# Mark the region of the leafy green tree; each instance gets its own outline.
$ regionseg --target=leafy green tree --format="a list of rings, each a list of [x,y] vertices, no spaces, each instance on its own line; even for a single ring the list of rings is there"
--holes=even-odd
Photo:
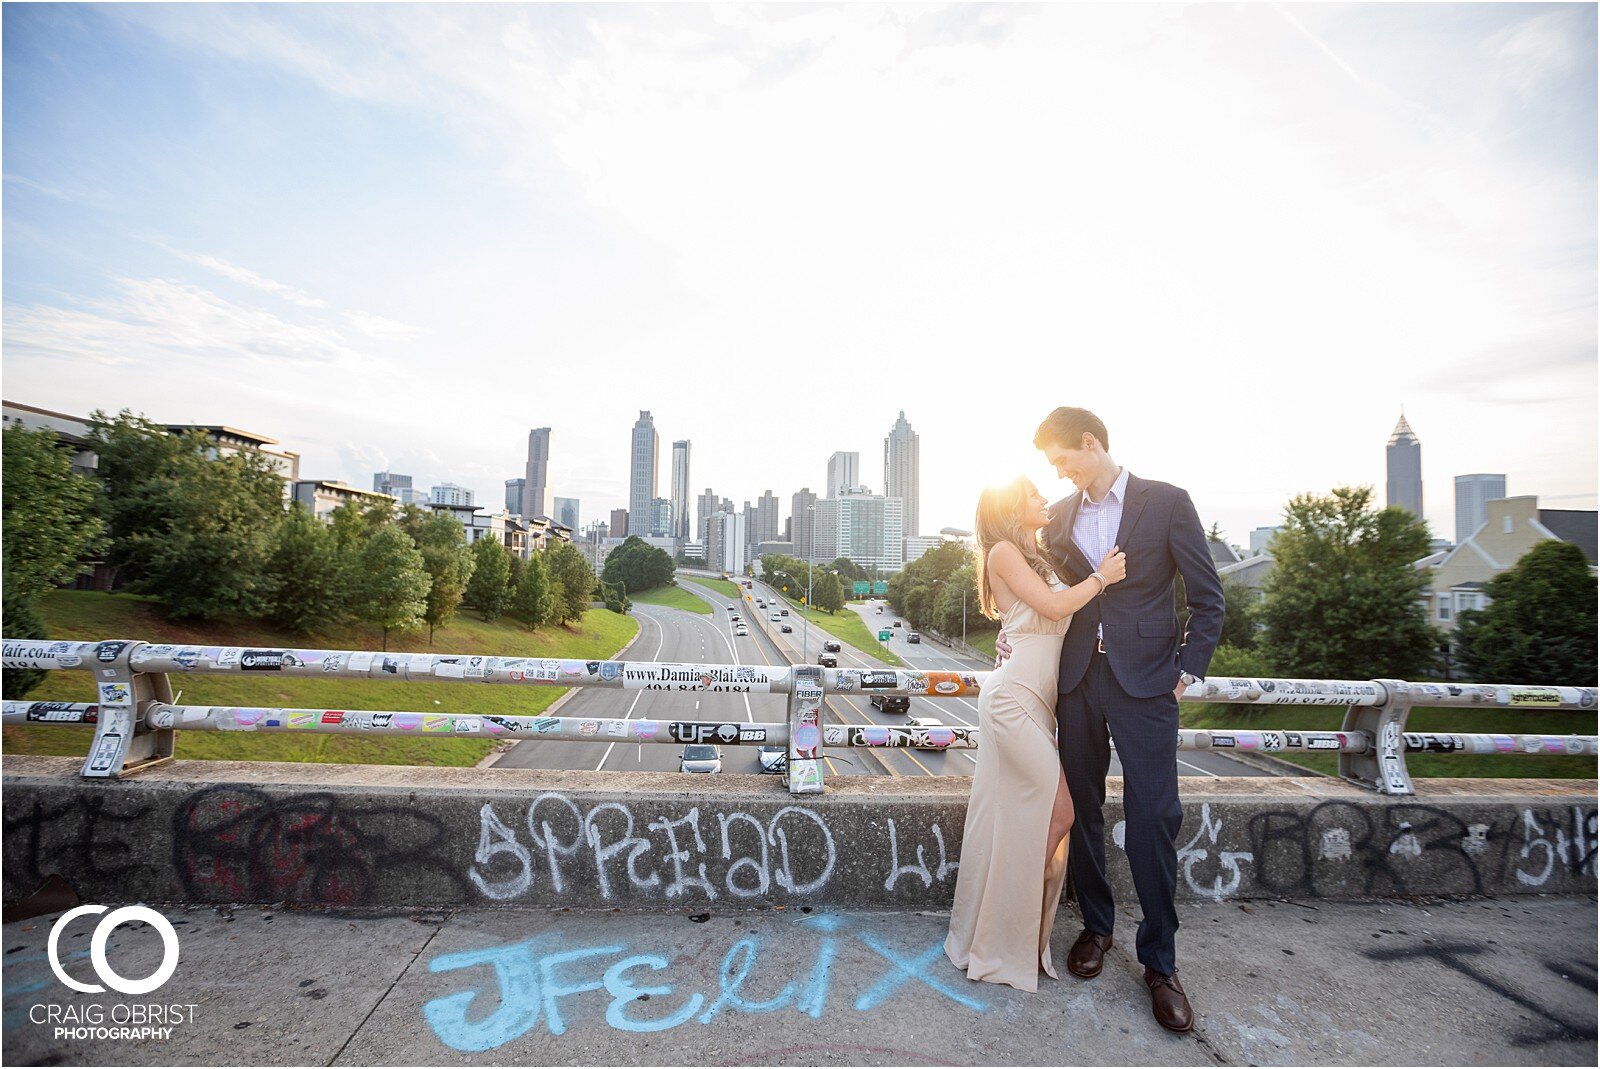
[[[549,621],[553,611],[553,597],[552,586],[546,565],[542,555],[536,553],[525,562],[521,577],[513,593],[509,609],[509,614],[533,630]]]
[[[673,580],[674,566],[671,556],[661,549],[651,546],[636,536],[630,536],[607,557],[602,576],[609,583],[621,583],[629,594],[669,584]]]
[[[56,433],[48,429],[33,431],[16,424],[3,432],[3,487],[0,491],[0,505],[3,509],[3,580],[6,605],[14,607],[72,579],[88,568],[87,562],[104,543],[105,525],[98,513],[97,488],[93,481],[72,471],[70,455],[56,444]],[[20,637],[8,629],[7,636]]]
[[[1492,600],[1485,609],[1464,611],[1457,623],[1461,660],[1470,678],[1486,682],[1590,686],[1596,683],[1597,647],[1596,580],[1581,549],[1566,542],[1546,540],[1533,547],[1510,569],[1490,579],[1485,591]]]
[[[1274,539],[1275,567],[1263,586],[1259,615],[1264,627],[1258,647],[1265,659],[1290,676],[1356,679],[1413,677],[1432,665],[1438,641],[1420,601],[1428,577],[1412,565],[1429,550],[1427,525],[1402,508],[1374,509],[1371,487],[1338,487],[1328,496],[1300,494],[1287,505],[1283,527]]]
[[[1222,582],[1225,601],[1225,614],[1220,644],[1240,650],[1255,649],[1259,640],[1259,628],[1256,618],[1256,610],[1260,594],[1236,579],[1224,576]]]
[[[507,585],[506,606],[510,603],[511,592],[515,590],[520,583],[525,567],[525,559],[519,555],[510,554],[508,562],[509,568],[507,578]]]
[[[393,511],[387,503],[373,502],[362,504],[351,502],[338,507],[329,514],[330,529],[340,548],[353,554],[358,554],[369,538],[378,530],[394,521]]]
[[[546,562],[553,578],[560,580],[563,593],[562,601],[558,608],[558,623],[579,622],[595,596],[595,577],[584,554],[570,543],[558,542],[549,552]]]
[[[930,550],[888,580],[889,603],[894,610],[908,620],[914,628],[945,630],[939,615],[939,607],[944,588],[950,585],[957,572],[973,565],[973,550],[967,543],[951,541]],[[975,586],[969,594],[968,612],[970,617],[976,610]],[[959,621],[959,589],[956,604]]]
[[[7,639],[47,639],[49,634],[32,600],[9,592],[4,595],[3,610],[0,614],[0,621]],[[15,699],[23,697],[37,687],[48,675],[47,670],[6,668],[0,671],[0,685],[6,698]]]
[[[813,580],[810,603],[811,607],[830,613],[836,612],[843,608],[844,602],[843,588],[839,576],[831,571],[823,572],[819,571]]]
[[[838,557],[828,567],[839,576],[841,580],[848,582],[864,581],[869,579],[869,572],[865,568],[846,557]]]
[[[429,645],[433,642],[435,629],[446,624],[455,614],[463,598],[475,564],[474,554],[467,545],[463,525],[449,514],[433,514],[417,525],[412,536],[421,555],[430,581],[424,620],[429,629]],[[404,530],[405,524],[403,516],[399,526]]]
[[[351,563],[328,526],[316,519],[306,507],[290,507],[277,523],[263,577],[267,619],[277,626],[303,634],[341,621],[349,616]]]
[[[970,559],[967,564],[957,569],[939,586],[931,611],[937,630],[946,635],[961,635],[964,625],[969,631],[986,629],[987,619],[981,615],[975,563]]]
[[[371,535],[362,548],[354,574],[357,578],[354,600],[358,618],[382,629],[384,651],[390,631],[410,631],[420,629],[425,621],[430,581],[423,556],[404,532],[395,525],[385,525]]]
[[[111,560],[129,576],[127,586],[132,592],[153,595],[169,619],[214,618],[229,614],[258,615],[265,606],[264,572],[273,534],[284,508],[283,482],[268,456],[252,449],[216,453],[214,442],[198,431],[174,436],[125,410],[113,420],[98,412],[90,417],[98,423],[91,437],[107,487],[107,501],[112,538]]]
[[[472,547],[474,567],[464,593],[466,603],[480,612],[486,621],[493,621],[503,613],[509,602],[512,585],[510,581],[512,559],[500,541],[492,538],[483,538]]]

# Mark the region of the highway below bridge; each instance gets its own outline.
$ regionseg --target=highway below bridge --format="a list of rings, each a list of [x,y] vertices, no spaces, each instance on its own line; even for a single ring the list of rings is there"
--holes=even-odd
[[[801,655],[803,623],[797,612],[780,621],[794,627],[793,634],[768,634],[778,626],[764,617],[768,611],[686,580],[679,587],[713,606],[711,615],[640,603],[632,611],[640,623],[640,632],[623,658],[640,661],[785,665],[791,662],[779,644],[793,642],[789,654]],[[755,726],[785,723],[785,694],[705,694],[591,689],[574,692],[554,712],[566,718],[696,720]],[[531,739],[519,742],[492,762],[499,768],[582,769],[592,771],[678,771],[681,748],[598,736],[593,744]],[[963,750],[860,749],[827,751],[827,775],[968,776],[976,765],[975,755]],[[902,726],[909,716],[937,719],[950,726],[978,726],[977,699],[913,697],[907,714],[882,712],[865,696],[830,694],[825,702],[827,724]],[[912,668],[987,671],[992,665],[963,658],[931,642],[907,644],[908,626],[882,601],[852,604],[869,626],[880,624],[895,632],[889,648]],[[1181,776],[1258,777],[1272,774],[1219,752],[1182,752],[1177,758]],[[746,745],[721,748],[722,771],[760,773],[758,748]],[[848,643],[840,642],[839,667],[880,668],[885,664]],[[815,664],[824,640],[840,641],[813,625],[807,651]],[[772,605],[780,595],[757,581],[752,592]],[[735,611],[745,620],[750,634],[739,636],[732,621]],[[1114,751],[1109,776],[1122,775]]]

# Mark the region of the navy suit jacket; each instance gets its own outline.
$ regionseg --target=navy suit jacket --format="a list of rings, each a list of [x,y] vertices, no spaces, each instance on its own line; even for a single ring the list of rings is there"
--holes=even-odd
[[[1131,697],[1146,698],[1172,693],[1183,670],[1204,677],[1221,635],[1225,605],[1223,591],[1199,518],[1187,492],[1169,484],[1140,478],[1130,473],[1116,544],[1127,554],[1127,576],[1076,613],[1063,644],[1057,689],[1064,694],[1079,685],[1096,650],[1097,633],[1103,624],[1105,649],[1116,680]],[[1100,562],[1090,562],[1071,536],[1082,495],[1080,491],[1054,505],[1044,535],[1045,548],[1060,577],[1072,584],[1084,581]],[[1184,578],[1190,616],[1180,641],[1174,602],[1175,574]]]

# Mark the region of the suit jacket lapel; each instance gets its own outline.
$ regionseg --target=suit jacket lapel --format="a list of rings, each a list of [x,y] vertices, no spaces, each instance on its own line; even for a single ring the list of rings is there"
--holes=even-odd
[[[1144,508],[1147,489],[1143,480],[1129,473],[1126,490],[1127,491],[1115,544],[1125,550],[1130,536],[1137,523]]]
[[[1073,528],[1083,494],[1078,491],[1057,505],[1057,518],[1052,525],[1056,530],[1056,555],[1062,559],[1056,563],[1079,569],[1079,574],[1086,576],[1095,570],[1095,564],[1089,561],[1073,537]]]

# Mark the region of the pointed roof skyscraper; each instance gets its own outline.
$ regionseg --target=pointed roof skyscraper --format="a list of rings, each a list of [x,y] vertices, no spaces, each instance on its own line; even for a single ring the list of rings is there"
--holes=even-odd
[[[1407,508],[1419,519],[1423,518],[1423,496],[1420,440],[1407,421],[1403,411],[1387,443],[1386,454],[1387,480],[1387,505]]]

